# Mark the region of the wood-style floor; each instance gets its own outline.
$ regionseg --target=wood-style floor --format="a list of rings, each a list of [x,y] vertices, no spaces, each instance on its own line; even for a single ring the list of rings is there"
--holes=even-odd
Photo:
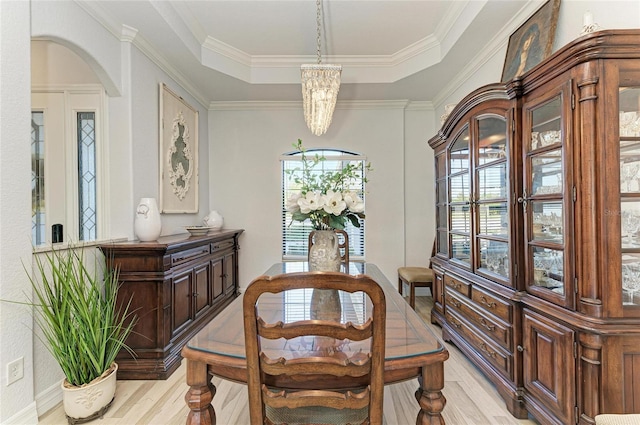
[[[455,346],[447,343],[450,357],[445,363],[445,387],[443,392],[448,401],[442,414],[448,425],[534,425],[538,423],[533,420],[519,420],[510,415],[495,389]],[[173,425],[184,424],[188,411],[184,398],[188,388],[185,382],[186,361],[167,381],[118,381],[115,401],[103,418],[91,422],[97,425]],[[248,406],[246,386],[214,378],[213,382],[217,389],[213,402],[219,425],[248,425]],[[419,408],[413,394],[418,386],[417,381],[413,380],[385,387],[384,400],[384,417],[386,425],[414,425]],[[39,425],[63,425],[67,424],[62,405],[40,417]],[[432,326],[429,319],[432,297],[417,297],[417,310],[438,336],[442,330],[437,326]]]

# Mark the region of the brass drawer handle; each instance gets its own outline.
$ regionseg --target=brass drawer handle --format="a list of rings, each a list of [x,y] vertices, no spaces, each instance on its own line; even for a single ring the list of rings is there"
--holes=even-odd
[[[456,290],[458,290],[459,291],[462,286],[462,284],[453,280],[450,280],[449,282],[449,286],[450,286]]]
[[[497,357],[497,353],[494,351],[490,350],[488,346],[484,343],[480,343],[480,346],[481,350],[491,357],[495,359]]]
[[[484,305],[488,308],[494,308],[498,305],[494,302],[489,302],[487,298],[485,296],[481,296],[480,299],[480,303]]]
[[[479,322],[484,328],[490,331],[493,331],[497,328],[495,327],[497,326],[488,324],[486,320],[484,318],[480,318]]]

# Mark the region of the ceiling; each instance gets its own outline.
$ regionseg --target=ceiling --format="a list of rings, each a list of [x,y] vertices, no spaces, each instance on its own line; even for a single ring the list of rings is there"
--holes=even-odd
[[[77,0],[80,5],[116,35],[124,39],[128,37],[202,103],[237,101],[301,101],[300,63],[316,63],[316,2],[312,0],[246,0],[220,1],[186,0],[164,1],[142,0]],[[470,75],[489,53],[505,48],[509,35],[542,4],[543,0],[448,0],[323,0],[322,63],[340,63],[343,67],[339,101],[392,100],[435,101],[459,78]]]

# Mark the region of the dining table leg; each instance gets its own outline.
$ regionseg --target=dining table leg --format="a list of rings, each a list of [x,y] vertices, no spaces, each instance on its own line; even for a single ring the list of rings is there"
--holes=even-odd
[[[190,410],[186,422],[187,425],[216,425],[216,420],[215,412],[211,403],[216,390],[215,386],[212,383],[207,370],[207,364],[193,360],[187,359],[187,364],[186,381],[190,388],[185,396],[185,400]]]
[[[442,393],[444,386],[444,360],[426,365],[422,367],[422,374],[419,379],[420,385],[415,395],[421,409],[417,416],[416,425],[444,425],[445,423],[441,413],[446,403],[446,399]]]

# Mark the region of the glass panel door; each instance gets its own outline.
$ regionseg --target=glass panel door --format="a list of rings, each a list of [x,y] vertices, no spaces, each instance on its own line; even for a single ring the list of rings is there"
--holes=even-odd
[[[451,247],[451,259],[459,262],[466,268],[471,268],[471,207],[470,166],[469,129],[467,125],[455,139],[449,151],[449,210],[450,230],[449,234]]]
[[[526,249],[525,254],[526,272],[525,276],[527,291],[562,306],[573,308],[574,300],[574,286],[570,272],[572,265],[568,255],[569,251],[572,218],[573,186],[571,182],[571,169],[567,152],[567,142],[570,112],[568,103],[570,86],[565,83],[552,97],[533,99],[525,104],[523,109],[524,175],[523,195],[517,200],[522,204],[524,216]]]
[[[619,119],[620,171],[620,194],[621,206],[620,210],[621,236],[621,267],[622,303],[625,308],[637,308],[640,304],[640,85],[636,87],[620,87],[619,92]]]
[[[511,264],[509,252],[509,212],[507,200],[509,186],[507,160],[507,125],[504,116],[481,116],[476,120],[477,142],[478,150],[475,171],[476,177],[475,207],[477,224],[476,245],[478,259],[476,269],[478,273],[504,284],[509,284],[509,280]]]
[[[445,152],[443,152],[435,158],[436,170],[436,252],[448,257],[448,218],[447,187],[447,182],[446,157]]]

